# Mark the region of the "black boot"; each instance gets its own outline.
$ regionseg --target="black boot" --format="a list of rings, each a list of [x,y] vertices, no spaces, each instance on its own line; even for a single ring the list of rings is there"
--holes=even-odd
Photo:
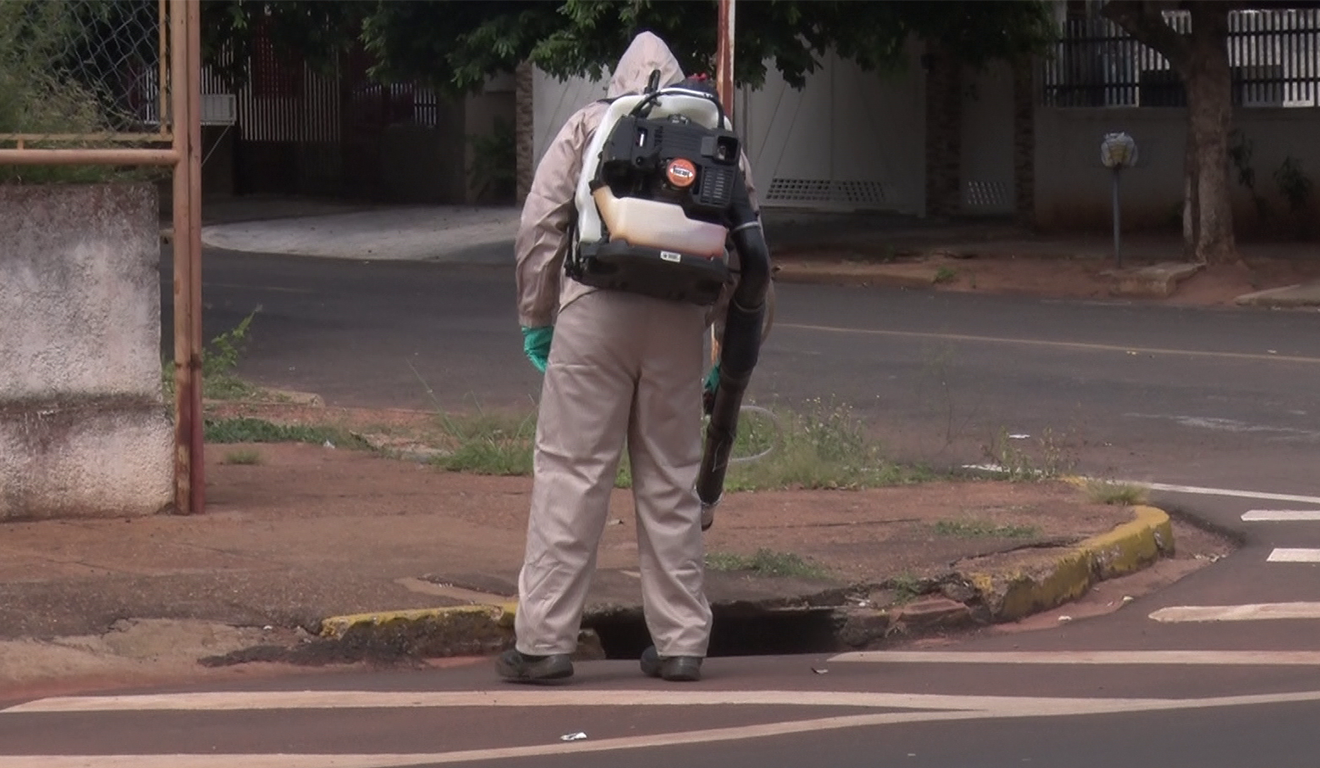
[[[496,662],[496,668],[499,675],[509,681],[534,683],[566,679],[572,676],[574,671],[569,654],[538,656],[524,654],[514,648],[501,653]]]
[[[640,666],[643,673],[651,677],[656,677],[673,682],[693,682],[701,680],[701,669],[703,657],[694,656],[660,657],[655,646],[650,646],[643,653],[640,659]]]

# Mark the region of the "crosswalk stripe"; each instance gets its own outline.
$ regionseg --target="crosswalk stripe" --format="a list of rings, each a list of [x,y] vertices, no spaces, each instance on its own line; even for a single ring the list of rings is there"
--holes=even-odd
[[[1243,514],[1241,518],[1244,522],[1278,522],[1301,521],[1320,521],[1320,508],[1310,510],[1251,510]]]
[[[1149,617],[1156,621],[1168,623],[1190,622],[1225,621],[1273,620],[1292,619],[1320,619],[1320,602],[1290,602],[1288,603],[1269,603],[1226,606],[1180,606],[1164,608],[1151,613]]]
[[[1308,548],[1275,548],[1268,558],[1268,562],[1301,563],[1320,563],[1320,549]]]
[[[888,663],[995,664],[1069,665],[1203,665],[1226,666],[1252,665],[1273,666],[1295,665],[1320,666],[1320,652],[1294,651],[1212,651],[1156,650],[1152,651],[1073,651],[1051,652],[967,652],[945,651],[868,651],[843,653],[830,658],[830,662]]]
[[[174,711],[236,711],[259,710],[428,708],[463,707],[620,707],[643,706],[667,707],[764,705],[968,710],[1037,703],[1045,699],[1005,696],[972,696],[878,692],[763,690],[741,691],[712,691],[600,690],[572,689],[566,690],[420,692],[358,691],[349,690],[333,691],[199,692],[195,693],[58,697],[46,698],[0,710],[0,715],[43,713]]]
[[[1197,699],[1065,699],[996,697],[948,697],[1000,701],[997,707],[959,711],[926,711],[861,714],[641,736],[631,736],[514,747],[502,747],[427,754],[263,754],[75,755],[24,755],[0,756],[0,768],[402,768],[409,766],[512,759],[522,757],[611,751],[721,742],[902,723],[1013,718],[1039,718],[1103,714],[1189,710],[1320,701],[1320,690],[1289,693],[1232,696]]]

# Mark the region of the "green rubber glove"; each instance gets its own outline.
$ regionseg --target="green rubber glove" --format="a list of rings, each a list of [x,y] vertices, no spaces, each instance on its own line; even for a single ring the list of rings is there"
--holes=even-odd
[[[703,389],[705,392],[712,393],[716,390],[718,384],[720,372],[720,365],[717,361],[710,370],[703,383]]]
[[[706,415],[710,415],[713,409],[715,397],[715,393],[718,386],[720,369],[719,363],[717,361],[703,382],[702,401],[702,405],[703,411]]]
[[[528,358],[538,371],[544,373],[547,365],[553,333],[553,325],[533,328],[522,327],[524,339],[524,352]]]

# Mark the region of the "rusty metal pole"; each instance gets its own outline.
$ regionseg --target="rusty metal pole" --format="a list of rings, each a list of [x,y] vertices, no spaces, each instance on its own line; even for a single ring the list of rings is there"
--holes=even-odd
[[[200,353],[201,349],[200,296],[200,29],[199,3],[183,0],[170,0],[169,8],[173,147],[177,157],[173,181],[174,265],[173,296],[174,302],[175,420],[174,505],[176,514],[196,514],[202,511],[204,496]]]
[[[734,110],[734,58],[735,0],[718,0],[717,42],[716,63],[716,91],[729,120],[733,120]],[[713,364],[719,361],[720,345],[713,324],[711,330],[711,360]]]
[[[732,120],[734,112],[734,58],[735,0],[718,0],[718,10],[717,73],[717,93],[730,120]]]
[[[205,512],[205,470],[202,354],[204,347],[202,313],[202,209],[202,156],[201,119],[202,105],[201,80],[201,2],[188,2],[186,24],[188,29],[187,90],[189,105],[189,143],[186,161],[189,166],[189,284],[191,321],[189,325],[191,336],[189,364],[192,373],[190,449],[190,510],[194,515]]]

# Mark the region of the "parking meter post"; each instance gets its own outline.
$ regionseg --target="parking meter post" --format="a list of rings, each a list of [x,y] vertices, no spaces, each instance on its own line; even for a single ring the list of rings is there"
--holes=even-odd
[[[1121,170],[1118,166],[1112,169],[1112,196],[1114,249],[1116,268],[1122,268],[1121,243],[1121,216],[1119,186]]]
[[[1134,166],[1137,160],[1137,147],[1135,141],[1126,133],[1106,133],[1102,141],[1101,150],[1101,160],[1103,165],[1112,170],[1112,211],[1115,261],[1117,269],[1122,267],[1121,240],[1120,177],[1122,168]]]

